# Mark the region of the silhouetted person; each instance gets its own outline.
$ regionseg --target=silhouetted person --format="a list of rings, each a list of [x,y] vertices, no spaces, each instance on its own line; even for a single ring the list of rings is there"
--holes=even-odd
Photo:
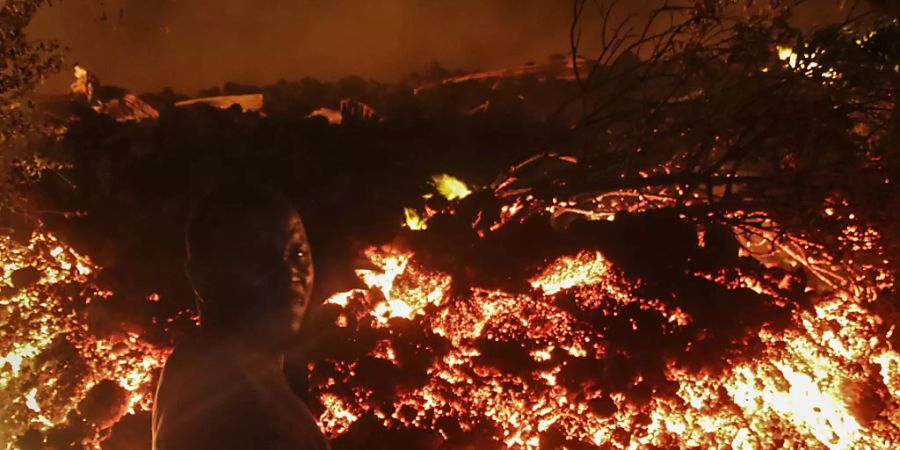
[[[186,271],[197,295],[201,321],[200,333],[179,343],[166,363],[157,390],[153,414],[153,449],[160,450],[328,449],[328,445],[307,407],[291,390],[282,370],[284,347],[296,336],[306,309],[313,278],[309,246],[299,214],[286,199],[268,191],[253,187],[234,187],[211,194],[198,204],[189,221],[186,234],[188,258]]]

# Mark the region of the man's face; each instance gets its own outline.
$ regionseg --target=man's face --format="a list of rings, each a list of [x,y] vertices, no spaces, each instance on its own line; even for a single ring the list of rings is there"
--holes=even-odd
[[[309,245],[303,224],[298,214],[294,212],[289,216],[287,224],[287,239],[285,244],[283,261],[289,271],[290,281],[289,285],[290,305],[290,327],[292,332],[296,333],[300,328],[308,304],[313,282],[313,268]]]
[[[204,319],[208,327],[250,335],[267,345],[279,346],[291,343],[300,328],[309,300],[313,282],[313,269],[309,245],[299,214],[288,204],[279,211],[226,230],[217,237],[223,243],[215,247],[219,253],[208,254],[202,259],[188,261],[187,270],[195,289],[200,295]]]

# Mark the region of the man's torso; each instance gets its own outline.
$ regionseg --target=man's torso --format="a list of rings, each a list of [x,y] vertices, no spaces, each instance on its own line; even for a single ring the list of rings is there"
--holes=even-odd
[[[278,362],[258,354],[244,351],[237,346],[221,345],[197,336],[178,345],[168,361],[159,382],[153,414],[153,434],[154,450],[213,449],[292,449],[327,449],[328,445],[309,410],[291,390]]]

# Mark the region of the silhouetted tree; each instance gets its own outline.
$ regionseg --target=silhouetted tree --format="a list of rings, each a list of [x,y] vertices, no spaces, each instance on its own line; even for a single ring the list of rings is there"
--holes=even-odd
[[[44,0],[8,0],[0,8],[0,211],[21,202],[15,192],[16,176],[37,177],[42,171],[56,166],[43,159],[29,155],[27,137],[42,128],[42,122],[36,117],[34,106],[27,96],[50,74],[59,70],[61,59],[58,45],[53,42],[29,39],[24,32],[37,10],[48,2]]]
[[[840,237],[849,216],[877,226],[893,249],[893,259],[897,261],[897,212],[883,205],[897,203],[899,117],[896,102],[900,61],[900,27],[894,17],[848,5],[844,21],[813,29],[802,29],[793,21],[795,11],[805,0],[766,2],[733,0],[667,3],[652,11],[644,22],[632,16],[620,22],[611,19],[612,6],[600,5],[600,32],[592,38],[601,48],[587,66],[573,65],[581,93],[575,99],[583,109],[578,127],[588,142],[580,155],[581,163],[557,175],[559,188],[546,191],[545,196],[565,198],[627,188],[662,195],[663,203],[696,220],[723,222],[757,231],[770,227],[773,217],[780,227],[769,231],[811,236],[831,247],[850,248]],[[581,31],[594,2],[574,1],[571,40],[573,62],[577,60],[585,38]]]

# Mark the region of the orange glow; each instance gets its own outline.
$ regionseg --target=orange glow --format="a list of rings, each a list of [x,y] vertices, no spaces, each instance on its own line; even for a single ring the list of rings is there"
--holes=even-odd
[[[349,406],[341,399],[334,395],[326,394],[319,398],[326,407],[325,413],[319,419],[321,425],[327,430],[331,436],[336,436],[346,432],[349,427],[359,418],[358,414],[354,413]]]
[[[602,281],[608,267],[600,252],[588,252],[584,251],[573,258],[561,258],[546,268],[537,278],[533,278],[529,283],[536,289],[540,289],[547,295],[552,295],[560,291],[574,287],[597,284]]]
[[[375,303],[372,313],[379,323],[384,324],[391,318],[398,317],[410,319],[419,314],[427,304],[436,304],[443,300],[450,283],[449,277],[438,274],[423,275],[416,267],[410,267],[412,254],[389,249],[380,251],[374,248],[367,251],[367,256],[379,270],[356,270],[357,275],[373,292],[377,292],[382,299]]]
[[[475,288],[461,297],[447,298],[449,276],[422,268],[412,253],[383,249],[370,249],[366,256],[382,270],[357,272],[371,291],[382,293],[385,300],[368,307],[368,320],[384,328],[389,317],[403,317],[449,341],[453,348],[428,367],[430,383],[397,393],[389,411],[368,400],[365,392],[344,399],[328,386],[320,386],[324,411],[319,423],[332,435],[340,434],[365,413],[375,414],[387,426],[433,428],[441,417],[453,418],[465,432],[485,420],[498,429],[500,442],[509,449],[539,449],[542,434],[554,427],[570,440],[618,449],[657,448],[827,448],[831,450],[863,448],[890,448],[899,441],[900,357],[879,333],[881,319],[866,308],[877,292],[872,283],[888,286],[894,281],[882,268],[845,266],[810,241],[795,237],[773,243],[776,252],[758,256],[768,266],[803,267],[818,280],[811,309],[792,309],[789,327],[778,330],[765,325],[755,334],[763,348],[756,357],[730,360],[717,372],[691,370],[670,361],[664,377],[677,388],[670,393],[654,392],[646,403],[637,404],[619,392],[607,392],[601,384],[576,389],[562,381],[570,361],[611,357],[606,334],[558,303],[570,297],[581,311],[596,311],[613,317],[632,307],[659,317],[665,329],[677,330],[693,325],[694,318],[668,299],[641,298],[640,283],[626,277],[598,251],[586,250],[550,261],[527,281],[535,291],[525,295]],[[727,273],[692,274],[731,291],[747,291],[763,295],[782,307],[792,301],[776,290],[789,285],[791,280],[766,281],[736,269]],[[498,343],[515,343],[523,348],[535,367],[517,372],[502,371],[480,362],[486,355],[480,343],[486,339]],[[868,389],[873,379],[882,380],[891,398],[883,413],[865,420],[859,392]],[[847,239],[869,249],[876,247],[877,235],[865,227],[848,225]],[[370,355],[400,365],[389,341],[380,341]],[[349,310],[358,310],[360,295],[345,295],[339,303]],[[741,235],[736,233],[752,249],[767,243]],[[603,197],[602,202],[637,199],[628,195]],[[630,323],[634,332],[640,332],[640,322]],[[613,211],[593,218],[606,221]],[[605,405],[598,414],[597,402]]]
[[[410,230],[418,231],[427,229],[427,224],[425,219],[421,217],[415,209],[411,208],[404,208],[405,224]]]
[[[445,174],[439,174],[432,177],[432,182],[439,193],[447,199],[451,201],[461,199],[467,197],[472,192],[466,184],[458,178]]]
[[[48,233],[36,232],[28,243],[23,244],[0,234],[0,286],[13,286],[12,274],[21,269],[35,268],[35,282],[18,287],[12,295],[0,298],[0,307],[15,327],[5,327],[0,333],[0,421],[0,447],[7,448],[6,444],[29,428],[44,430],[64,422],[68,413],[74,409],[92,387],[103,380],[113,380],[129,393],[124,408],[127,413],[151,408],[153,371],[161,366],[169,350],[152,347],[133,333],[100,339],[89,330],[84,313],[77,312],[72,303],[78,298],[68,298],[58,294],[68,285],[82,286],[85,304],[109,295],[90,284],[94,266],[88,259],[76,253]]]
[[[473,286],[456,289],[451,275],[427,268],[414,251],[396,247],[373,247],[364,252],[370,267],[355,272],[366,287],[335,294],[324,302],[340,309],[334,323],[346,334],[359,325],[377,335],[364,355],[371,362],[404,370],[413,351],[424,381],[377,393],[355,384],[362,365],[352,361],[318,361],[310,366],[310,386],[320,405],[319,423],[328,436],[337,437],[369,414],[388,427],[433,429],[450,419],[464,432],[488,424],[502,446],[512,449],[540,449],[542,437],[555,430],[567,440],[615,449],[666,448],[825,448],[829,449],[892,448],[900,439],[900,357],[889,342],[894,330],[871,306],[881,291],[894,285],[891,273],[877,262],[840,259],[806,237],[778,237],[764,228],[733,230],[747,255],[768,268],[782,267],[787,271],[770,278],[736,267],[683,274],[693,280],[714,285],[737,303],[755,294],[785,311],[785,326],[764,323],[736,343],[748,352],[724,354],[715,369],[693,367],[671,358],[660,363],[660,378],[651,384],[638,370],[612,388],[603,383],[621,370],[612,362],[630,356],[617,340],[639,339],[651,325],[661,334],[648,347],[650,353],[671,335],[696,326],[701,319],[678,298],[646,295],[645,281],[628,276],[599,250],[587,249],[551,258],[531,272],[516,292]],[[168,350],[155,348],[130,331],[103,340],[91,334],[80,314],[58,314],[67,299],[42,294],[64,283],[77,283],[97,304],[110,295],[91,284],[95,266],[50,235],[38,233],[25,245],[1,236],[3,286],[12,286],[11,274],[30,265],[38,268],[37,282],[0,301],[0,307],[15,313],[22,333],[0,339],[0,420],[0,441],[6,442],[33,426],[42,431],[61,423],[95,384],[110,379],[128,392],[126,411],[148,410],[154,370],[162,365]],[[667,204],[664,198],[628,191],[599,196],[586,203],[559,201],[544,210],[550,215],[581,210],[592,220],[607,220],[620,210],[639,211],[650,203]],[[836,207],[835,216],[848,217],[842,241],[860,253],[878,251],[879,235]],[[61,342],[67,343],[85,367],[76,372],[62,370],[53,353]],[[788,307],[797,301],[787,294],[797,270],[813,280],[805,285],[806,307]],[[516,196],[506,211],[520,212],[535,208],[532,197]],[[685,352],[709,339],[703,329],[683,347]],[[412,330],[427,337],[411,346],[401,338]],[[579,369],[591,375],[582,380],[575,376]],[[432,342],[441,342],[442,350],[429,348]],[[97,449],[98,435],[88,446]],[[616,327],[597,326],[607,320]]]

